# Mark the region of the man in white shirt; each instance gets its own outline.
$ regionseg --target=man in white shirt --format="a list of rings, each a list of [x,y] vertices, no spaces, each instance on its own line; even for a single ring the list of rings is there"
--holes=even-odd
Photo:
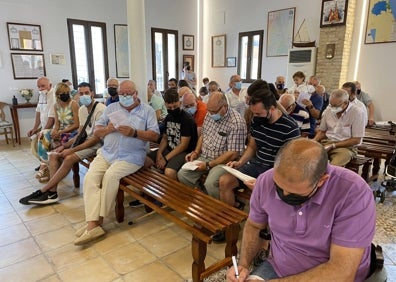
[[[234,109],[238,112],[243,116],[246,109],[245,97],[246,95],[246,88],[242,88],[242,81],[240,75],[236,74],[230,77],[229,86],[230,87],[228,91],[226,91],[225,95],[227,99],[227,101],[230,107]]]
[[[354,104],[358,107],[361,108],[364,113],[365,126],[368,122],[368,116],[367,109],[364,103],[357,99],[356,90],[356,85],[353,83],[351,82],[347,82],[342,85],[342,89],[346,90],[348,92],[349,96],[349,101]]]

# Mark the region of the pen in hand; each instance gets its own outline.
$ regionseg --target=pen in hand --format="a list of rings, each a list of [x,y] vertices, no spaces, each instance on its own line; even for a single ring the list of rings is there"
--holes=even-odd
[[[235,272],[235,277],[238,278],[239,278],[238,266],[236,261],[236,257],[234,256],[232,256],[233,268],[234,266]]]

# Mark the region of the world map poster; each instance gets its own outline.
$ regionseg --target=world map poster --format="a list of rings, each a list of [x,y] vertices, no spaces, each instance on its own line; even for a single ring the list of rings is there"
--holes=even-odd
[[[396,0],[370,0],[367,21],[365,41],[366,44],[381,43],[392,42],[396,42]]]

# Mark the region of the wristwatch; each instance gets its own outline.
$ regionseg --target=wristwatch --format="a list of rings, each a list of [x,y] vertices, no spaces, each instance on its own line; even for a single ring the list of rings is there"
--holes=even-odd
[[[137,138],[137,129],[135,129],[134,132],[133,137],[136,138]]]
[[[206,162],[206,170],[209,171],[210,169],[209,162]]]

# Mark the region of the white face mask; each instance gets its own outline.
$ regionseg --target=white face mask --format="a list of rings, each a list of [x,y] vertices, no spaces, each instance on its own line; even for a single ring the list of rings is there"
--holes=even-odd
[[[39,93],[41,95],[46,95],[48,92],[48,90],[40,90]]]
[[[334,114],[336,114],[342,111],[344,109],[340,106],[338,107],[334,107],[330,106],[331,110]]]

